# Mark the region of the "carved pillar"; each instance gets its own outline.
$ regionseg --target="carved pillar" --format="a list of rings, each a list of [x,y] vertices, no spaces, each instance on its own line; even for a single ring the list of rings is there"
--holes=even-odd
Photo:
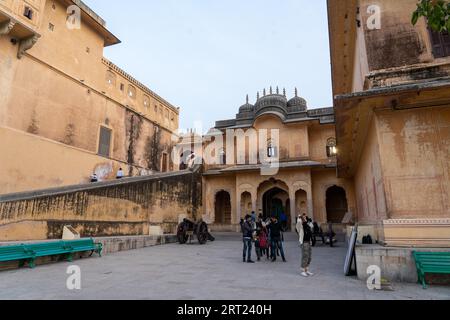
[[[234,223],[236,224],[240,222],[241,214],[242,216],[241,200],[241,193],[239,189],[237,189],[236,196],[236,215],[235,219],[236,219]]]
[[[296,190],[295,190],[292,185],[289,190],[290,209],[291,223],[291,230],[294,231],[295,231],[296,222],[296,218],[298,213],[295,211],[297,210],[296,205]]]
[[[0,24],[0,36],[3,35],[7,35],[12,30],[16,23],[16,22],[12,20],[8,20]]]
[[[27,50],[31,49],[36,43],[38,40],[40,36],[38,35],[34,35],[27,38],[21,40],[19,44],[18,55],[17,54],[18,59],[21,59]]]
[[[310,217],[315,221],[316,221],[314,216],[313,199],[312,191],[310,188],[309,191],[307,193],[307,198],[308,216]]]
[[[257,207],[257,192],[252,192],[251,195],[252,207],[252,211],[254,211],[258,216]]]

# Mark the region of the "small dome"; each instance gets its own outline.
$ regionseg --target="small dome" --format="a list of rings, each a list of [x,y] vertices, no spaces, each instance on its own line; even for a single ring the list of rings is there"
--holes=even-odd
[[[266,107],[277,107],[285,109],[287,105],[287,99],[283,95],[275,94],[270,94],[272,95],[267,95],[260,98],[255,105],[256,108],[259,109]]]
[[[254,111],[254,106],[248,103],[247,103],[243,105],[239,108],[239,113],[243,113],[252,112]]]
[[[288,101],[288,107],[293,111],[300,111],[302,112],[307,111],[307,101],[303,98],[298,96],[298,93],[296,88],[295,93],[295,97]]]
[[[247,94],[246,103],[239,108],[239,113],[244,113],[253,112],[254,110],[254,105],[250,104],[249,101],[248,95]]]

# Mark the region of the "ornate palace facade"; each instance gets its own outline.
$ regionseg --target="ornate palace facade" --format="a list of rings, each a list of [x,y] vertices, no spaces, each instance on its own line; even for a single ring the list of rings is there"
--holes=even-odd
[[[333,151],[336,144],[334,114],[333,108],[308,110],[307,102],[295,92],[295,97],[289,100],[285,93],[271,88],[269,92],[264,91],[263,95],[258,97],[254,106],[248,102],[241,107],[235,119],[216,122],[215,128],[204,139],[205,156],[208,157],[208,146],[212,143],[217,143],[218,139],[223,140],[224,148],[217,150],[215,163],[206,163],[203,181],[203,202],[204,212],[209,221],[213,222],[217,230],[235,230],[241,218],[253,211],[266,217],[283,212],[288,215],[291,228],[295,222],[296,215],[306,213],[320,222],[342,223],[347,215],[348,222],[352,221],[355,210],[354,190],[349,180],[336,178],[336,159]],[[277,169],[273,172],[264,173],[264,166],[269,162]],[[230,135],[233,142],[227,145],[226,141],[230,141]],[[239,149],[240,139],[244,148]]]

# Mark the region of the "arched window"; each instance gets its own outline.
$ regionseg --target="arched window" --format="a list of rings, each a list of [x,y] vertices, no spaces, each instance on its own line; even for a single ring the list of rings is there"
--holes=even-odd
[[[335,138],[329,138],[327,141],[326,151],[329,158],[335,157],[337,154],[337,142]]]
[[[111,71],[107,71],[106,76],[106,80],[107,84],[111,86],[115,86],[116,84],[116,75]]]
[[[129,85],[128,90],[128,96],[132,99],[136,99],[136,88],[132,87],[134,86]]]
[[[150,98],[148,96],[144,95],[143,100],[143,104],[146,111],[147,111],[150,106]]]

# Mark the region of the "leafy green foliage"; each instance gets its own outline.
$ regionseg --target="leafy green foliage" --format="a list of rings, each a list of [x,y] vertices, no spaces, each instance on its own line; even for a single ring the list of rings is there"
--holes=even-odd
[[[435,31],[443,32],[450,30],[450,2],[447,0],[421,0],[417,5],[417,10],[413,13],[412,20],[412,24],[416,25],[420,17],[426,17],[429,26]]]

